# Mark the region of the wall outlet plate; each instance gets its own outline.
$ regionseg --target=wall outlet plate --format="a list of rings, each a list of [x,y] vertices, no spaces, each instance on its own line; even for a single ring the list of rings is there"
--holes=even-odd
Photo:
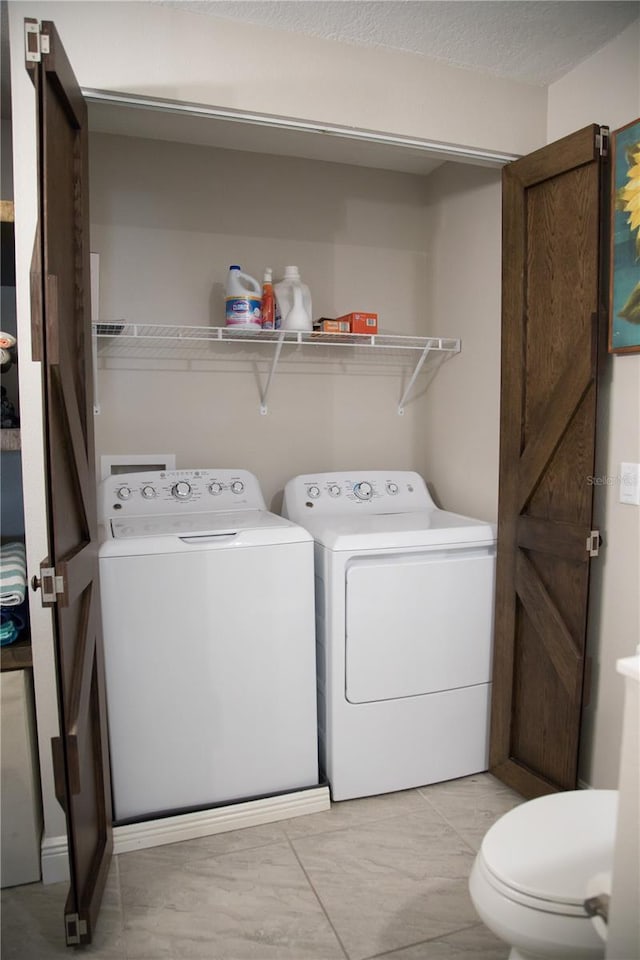
[[[619,502],[627,504],[640,505],[640,464],[636,463],[621,463],[620,468]]]

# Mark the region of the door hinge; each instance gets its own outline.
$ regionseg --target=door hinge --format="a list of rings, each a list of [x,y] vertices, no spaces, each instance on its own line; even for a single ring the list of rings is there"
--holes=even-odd
[[[596,147],[601,157],[607,157],[609,152],[609,127],[600,127],[600,131],[596,134],[595,141]]]
[[[40,566],[40,578],[34,575],[31,581],[31,585],[34,592],[41,588],[41,602],[43,606],[57,602],[58,595],[64,594],[65,590],[64,577],[57,575],[54,567],[50,567]]]
[[[41,62],[42,54],[48,54],[50,51],[50,44],[49,35],[40,32],[40,23],[29,21],[25,23],[25,58],[27,62]]]
[[[76,912],[75,914],[65,914],[66,941],[67,945],[81,944],[81,936],[86,936],[87,932],[87,925],[86,920],[82,920]]]
[[[586,540],[586,549],[590,557],[599,557],[599,549],[602,544],[602,539],[598,530],[592,530]]]

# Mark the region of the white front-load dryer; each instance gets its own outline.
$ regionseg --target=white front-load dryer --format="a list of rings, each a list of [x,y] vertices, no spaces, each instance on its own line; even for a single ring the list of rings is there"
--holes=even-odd
[[[394,791],[463,776],[487,769],[492,657],[496,536],[494,525],[436,508],[421,477],[412,471],[310,474],[293,478],[285,487],[283,514],[308,530],[315,539],[316,624],[320,758],[334,801]]]
[[[100,509],[103,537],[99,557],[109,735],[115,820],[121,822],[145,819],[318,785],[312,538],[301,527],[267,511],[256,478],[246,471],[202,469],[142,473],[110,476],[100,487]]]

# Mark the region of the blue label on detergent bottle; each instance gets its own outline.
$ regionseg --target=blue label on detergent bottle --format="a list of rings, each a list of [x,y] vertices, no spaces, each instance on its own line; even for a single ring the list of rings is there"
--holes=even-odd
[[[261,320],[261,299],[258,297],[226,297],[225,320],[227,326],[260,326]]]

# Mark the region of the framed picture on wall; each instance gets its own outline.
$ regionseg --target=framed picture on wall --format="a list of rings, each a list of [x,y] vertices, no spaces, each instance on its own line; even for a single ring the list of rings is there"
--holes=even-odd
[[[610,353],[623,354],[640,352],[640,118],[610,133],[612,193],[611,200],[609,346]]]

